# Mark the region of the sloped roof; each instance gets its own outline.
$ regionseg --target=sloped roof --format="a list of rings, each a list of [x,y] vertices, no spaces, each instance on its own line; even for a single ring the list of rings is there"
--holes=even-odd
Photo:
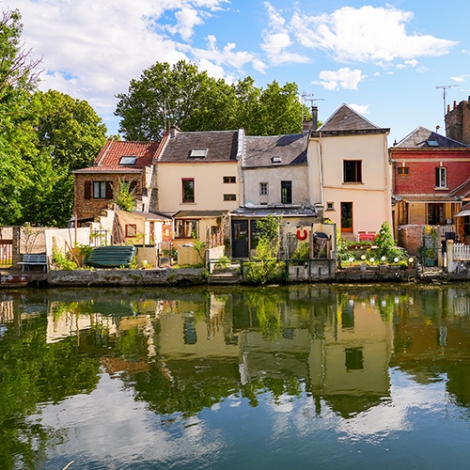
[[[459,186],[450,192],[449,194],[451,197],[462,198],[466,198],[469,196],[470,192],[470,179],[469,179],[463,183]]]
[[[342,104],[323,124],[323,125],[313,133],[317,133],[333,132],[348,133],[360,131],[367,131],[376,133],[379,132],[388,132],[390,129],[383,129],[374,124],[362,116],[346,104]]]
[[[198,162],[202,161],[206,162],[237,161],[238,143],[238,135],[239,131],[211,131],[189,132],[183,132],[175,130],[175,136],[168,135],[166,145],[158,159],[159,162]],[[195,150],[205,150],[205,157],[196,158],[190,158],[191,152]]]
[[[246,144],[245,149],[245,156],[243,162],[243,167],[270,167],[290,165],[298,165],[307,163],[307,157],[308,135],[300,134],[288,134],[290,135],[268,136],[247,136],[245,139]]]
[[[114,141],[116,140],[108,140],[99,153],[94,162],[94,166],[90,168],[81,169],[74,172],[104,172],[108,171],[131,172],[140,171],[144,168],[152,165],[152,161],[160,145],[158,142]],[[120,164],[122,156],[137,157],[134,164]]]
[[[399,142],[392,147],[397,148],[405,148],[422,149],[427,148],[431,149],[456,148],[468,148],[468,146],[464,144],[432,131],[423,127],[418,127]]]

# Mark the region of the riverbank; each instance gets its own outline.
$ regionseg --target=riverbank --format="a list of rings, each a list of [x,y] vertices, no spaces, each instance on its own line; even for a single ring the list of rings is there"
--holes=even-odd
[[[105,269],[65,271],[61,270],[53,270],[46,273],[37,271],[21,271],[10,269],[0,269],[0,287],[79,287],[102,286],[153,286],[198,285],[232,285],[244,283],[241,274],[236,271],[225,271],[210,273],[206,270],[201,268],[162,268],[158,269]],[[439,268],[405,268],[386,266],[357,266],[340,269],[328,274],[312,278],[306,274],[304,267],[291,267],[287,283],[372,283],[376,282],[393,283],[416,283],[470,281],[470,273],[449,273]]]

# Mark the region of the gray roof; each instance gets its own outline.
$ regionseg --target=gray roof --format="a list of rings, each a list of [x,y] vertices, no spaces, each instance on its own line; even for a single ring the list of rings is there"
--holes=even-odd
[[[382,133],[389,132],[389,129],[381,128],[371,122],[362,116],[346,104],[342,104],[324,123],[321,127],[312,133],[313,134],[321,133],[344,134],[369,133]]]
[[[418,127],[393,147],[396,148],[417,148],[421,149],[425,148],[436,149],[436,150],[444,148],[468,148],[468,146],[464,144],[432,131],[423,127]]]
[[[238,146],[238,131],[214,131],[186,132],[176,131],[175,137],[168,136],[168,140],[158,162],[180,162],[209,161],[236,161]],[[206,150],[206,155],[202,158],[189,157],[193,150]]]
[[[300,134],[288,134],[290,135],[268,136],[247,136],[245,139],[246,144],[245,149],[245,156],[243,162],[244,168],[263,167],[269,167],[291,165],[299,165],[307,163],[307,157],[308,135]]]

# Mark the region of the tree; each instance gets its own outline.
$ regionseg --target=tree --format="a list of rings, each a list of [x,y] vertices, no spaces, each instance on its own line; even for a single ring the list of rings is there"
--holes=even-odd
[[[253,78],[247,77],[229,86],[223,79],[216,80],[204,72],[199,71],[196,65],[181,60],[172,67],[167,63],[157,63],[143,72],[139,80],[131,80],[128,93],[116,95],[120,98],[114,115],[121,116],[120,131],[128,140],[160,140],[170,124],[174,124],[184,131],[224,130],[242,128],[250,135],[269,135],[299,133],[302,129],[302,117],[304,109],[298,98],[298,89],[296,83],[287,83],[282,87],[275,81],[267,86],[265,90],[256,87]]]

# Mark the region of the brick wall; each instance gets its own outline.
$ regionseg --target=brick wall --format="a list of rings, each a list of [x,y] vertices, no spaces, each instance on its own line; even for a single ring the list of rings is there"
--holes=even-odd
[[[466,144],[470,144],[470,101],[463,100],[457,105],[454,100],[454,104],[453,109],[448,111],[445,117],[446,132],[446,136],[453,139]]]
[[[422,238],[423,225],[404,225],[398,227],[397,232],[397,244],[402,247],[406,249],[408,253],[412,256],[416,256],[420,247],[423,245]]]
[[[101,173],[75,173],[74,199],[75,203],[74,208],[74,214],[76,213],[78,218],[89,218],[99,216],[103,210],[108,208],[111,203],[112,199],[85,199],[85,181],[110,181],[114,189],[119,186],[119,180],[133,181],[137,181],[136,196],[137,202],[141,206],[143,199],[147,200],[148,196],[142,196],[142,187],[145,188],[146,180],[146,176],[144,172],[143,175],[138,174],[126,175],[114,173]],[[148,204],[145,209],[148,210]]]

